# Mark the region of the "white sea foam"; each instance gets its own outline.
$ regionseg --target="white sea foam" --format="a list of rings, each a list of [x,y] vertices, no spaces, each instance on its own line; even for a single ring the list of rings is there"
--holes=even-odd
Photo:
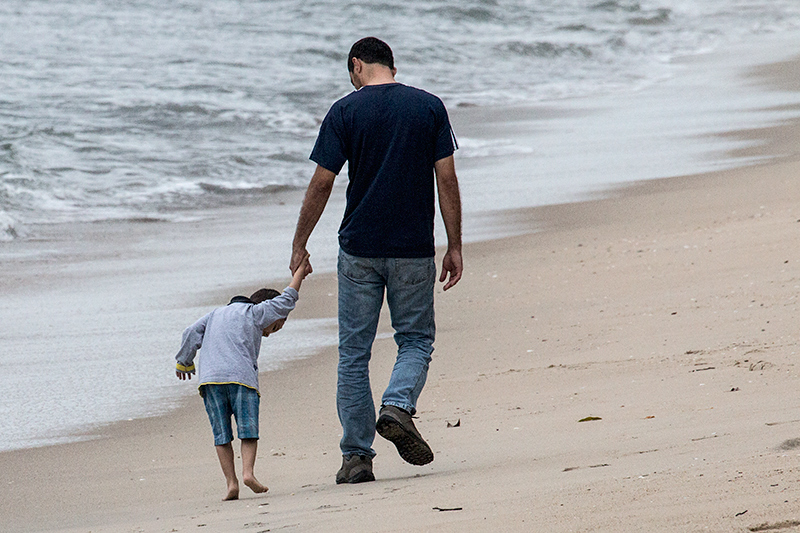
[[[20,231],[17,222],[9,215],[5,211],[0,211],[0,241],[12,241],[20,236]]]
[[[530,154],[534,153],[533,147],[528,145],[523,145],[511,139],[478,139],[461,137],[458,139],[459,147],[459,156],[467,158],[494,157],[499,157],[507,155],[522,154]]]

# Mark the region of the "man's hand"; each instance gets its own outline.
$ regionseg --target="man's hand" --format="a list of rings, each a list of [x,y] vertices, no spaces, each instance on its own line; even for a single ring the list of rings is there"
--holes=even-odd
[[[312,270],[309,259],[311,255],[306,252],[293,272],[293,277],[289,286],[299,291],[303,280]]]
[[[191,380],[192,378],[192,374],[188,372],[183,372],[176,370],[176,376],[181,380],[187,380],[185,379]]]
[[[448,250],[442,261],[442,269],[439,281],[442,282],[446,281],[449,272],[449,279],[443,288],[444,292],[445,291],[454,286],[461,278],[463,271],[463,262],[462,255],[460,250]]]
[[[302,278],[300,279],[305,279],[313,270],[310,261],[310,254],[306,252],[303,258],[294,275]]]
[[[293,276],[301,266],[305,266],[305,275],[314,272],[309,260],[310,255],[305,248],[299,248],[297,249],[293,249],[293,251],[290,263],[290,270]]]

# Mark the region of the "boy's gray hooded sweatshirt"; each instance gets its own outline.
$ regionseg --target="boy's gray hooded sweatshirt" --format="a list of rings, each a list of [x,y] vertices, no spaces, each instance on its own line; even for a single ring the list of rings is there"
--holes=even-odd
[[[282,294],[272,299],[256,304],[245,297],[234,297],[227,306],[218,308],[201,318],[184,331],[182,344],[176,358],[178,372],[194,373],[194,359],[197,352],[202,347],[198,364],[199,385],[237,383],[258,391],[258,361],[263,329],[278,320],[286,318],[294,308],[299,295],[295,288],[287,287]]]

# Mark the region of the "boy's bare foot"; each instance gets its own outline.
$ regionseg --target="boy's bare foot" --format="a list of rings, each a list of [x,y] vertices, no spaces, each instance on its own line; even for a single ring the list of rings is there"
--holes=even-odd
[[[239,486],[237,482],[235,485],[229,485],[227,494],[223,501],[237,500],[239,496]]]
[[[262,485],[255,477],[244,478],[243,483],[255,493],[264,493],[269,490],[267,486]]]

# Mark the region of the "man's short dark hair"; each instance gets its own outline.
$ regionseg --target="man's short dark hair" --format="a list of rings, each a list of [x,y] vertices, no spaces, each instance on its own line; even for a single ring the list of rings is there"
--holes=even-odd
[[[348,58],[348,71],[353,72],[354,68],[352,58],[357,58],[365,63],[372,64],[377,63],[386,66],[391,69],[394,69],[394,63],[393,54],[391,48],[383,41],[374,37],[366,37],[356,42],[351,48]]]
[[[253,293],[250,297],[250,300],[257,304],[267,300],[272,299],[281,294],[280,292],[274,289],[268,288],[262,288]]]

